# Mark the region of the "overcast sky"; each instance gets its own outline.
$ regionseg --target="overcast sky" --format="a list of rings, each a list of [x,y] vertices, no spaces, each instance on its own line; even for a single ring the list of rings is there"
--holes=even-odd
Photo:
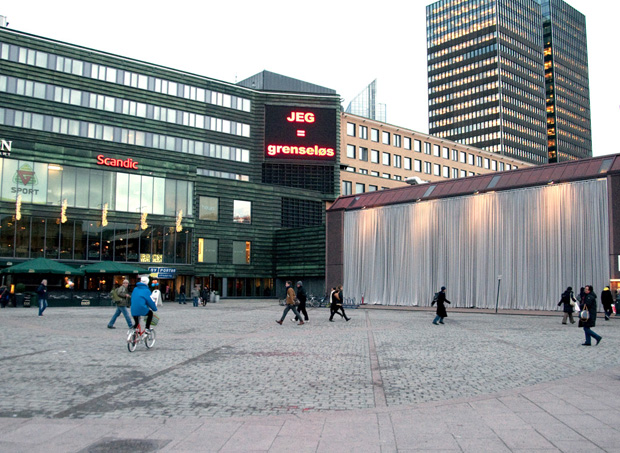
[[[433,2],[426,0],[386,0],[375,2],[340,0],[301,2],[286,0],[189,1],[159,2],[136,0],[89,2],[81,0],[14,0],[0,5],[0,15],[6,16],[12,29],[166,66],[233,83],[244,79],[264,69],[334,89],[341,95],[344,107],[375,78],[378,84],[378,101],[387,105],[387,123],[428,133],[426,62],[425,6]],[[588,0],[569,0],[568,3],[586,16],[588,38],[593,147],[594,156],[620,152],[618,141],[612,139],[620,127],[620,55],[617,20],[620,15],[620,3]]]

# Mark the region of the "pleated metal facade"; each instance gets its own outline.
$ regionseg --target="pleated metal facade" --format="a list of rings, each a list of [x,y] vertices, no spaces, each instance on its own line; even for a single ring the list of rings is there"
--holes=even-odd
[[[577,294],[580,287],[591,283],[598,294],[609,283],[610,269],[608,182],[602,178],[558,184],[547,185],[364,209],[345,211],[342,233],[342,259],[345,296],[370,304],[416,306],[429,306],[434,293],[442,286],[447,286],[447,298],[455,307],[499,308],[515,309],[554,310],[565,287],[572,286]]]

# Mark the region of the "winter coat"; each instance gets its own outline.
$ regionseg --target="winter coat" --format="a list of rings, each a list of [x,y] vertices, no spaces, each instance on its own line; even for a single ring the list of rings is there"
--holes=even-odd
[[[611,291],[609,290],[603,290],[601,294],[601,302],[603,306],[604,310],[608,311],[612,310],[613,301],[613,297]]]
[[[558,306],[562,304],[564,304],[563,311],[565,313],[573,313],[574,309],[573,305],[571,305],[571,298],[573,302],[575,299],[572,292],[572,291],[564,291],[566,292],[562,293],[561,300],[558,304]]]
[[[38,296],[38,300],[47,300],[47,286],[40,284],[36,291],[36,292]]]
[[[592,292],[585,295],[584,306],[582,306],[582,310],[587,308],[589,314],[589,318],[586,322],[580,319],[579,323],[579,327],[595,327],[596,323],[597,309],[597,300],[596,302],[597,296]]]
[[[307,297],[305,290],[304,290],[303,286],[301,286],[297,288],[297,294],[296,294],[298,301],[299,299],[300,304],[305,304]]]
[[[287,289],[286,304],[289,305],[295,305],[295,292],[292,287],[288,286]]]
[[[447,316],[447,312],[444,303],[446,303],[450,304],[451,302],[446,299],[444,291],[440,291],[438,295],[437,303],[437,307],[436,314],[442,318],[448,317]]]
[[[157,311],[157,307],[155,303],[151,297],[151,292],[146,284],[138,282],[132,294],[131,299],[131,316],[147,316],[150,310]]]

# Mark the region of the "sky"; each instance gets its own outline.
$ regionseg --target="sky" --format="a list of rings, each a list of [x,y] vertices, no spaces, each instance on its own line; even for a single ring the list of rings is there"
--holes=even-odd
[[[290,0],[218,0],[159,2],[136,0],[89,2],[81,0],[14,0],[0,5],[0,15],[7,16],[9,28],[65,42],[234,83],[266,70],[334,89],[342,98],[344,107],[373,80],[377,79],[377,101],[387,105],[387,123],[424,133],[428,132],[425,7],[431,0],[384,0],[380,2],[364,2],[345,0],[315,0],[309,3]],[[569,4],[585,15],[587,27],[593,150],[593,156],[620,153],[620,148],[614,134],[620,126],[620,43],[617,20],[620,15],[620,3],[588,0],[567,0]]]

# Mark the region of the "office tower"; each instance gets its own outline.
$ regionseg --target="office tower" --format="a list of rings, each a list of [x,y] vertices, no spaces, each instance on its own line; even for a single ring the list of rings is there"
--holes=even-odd
[[[591,150],[577,152],[574,122],[580,126],[584,142],[590,143],[589,122],[573,120],[581,107],[575,107],[571,100],[577,99],[587,104],[587,62],[583,72],[566,64],[573,53],[585,52],[585,26],[580,27],[576,12],[561,1],[555,0],[545,8],[536,0],[442,0],[427,6],[428,87],[429,101],[429,133],[455,141],[537,164],[548,163],[550,153],[548,144],[553,143],[560,160],[591,156]],[[549,63],[545,59],[544,19],[543,10],[549,10],[547,26],[551,37],[557,36],[557,53],[550,52]],[[581,98],[569,88],[578,79],[585,82],[586,92]],[[545,64],[550,67],[550,62],[555,62],[556,68],[549,78],[553,83],[552,89],[545,86]],[[554,124],[547,129],[549,107],[557,113],[548,120]],[[556,104],[546,105],[546,88],[551,90],[550,102]],[[557,134],[558,139],[547,139],[547,133]],[[565,22],[573,19],[575,26],[567,27]],[[581,36],[574,38],[575,31],[579,31]],[[562,34],[571,35],[569,41]],[[559,149],[567,143],[567,149]]]
[[[386,122],[386,108],[385,104],[377,103],[376,101],[377,83],[376,78],[361,92],[351,101],[347,107],[345,112],[371,119],[383,122]]]
[[[542,8],[545,46],[544,54],[547,112],[547,121],[549,152],[549,162],[557,162],[582,158],[592,157],[588,64],[585,16],[561,0],[542,0]]]

